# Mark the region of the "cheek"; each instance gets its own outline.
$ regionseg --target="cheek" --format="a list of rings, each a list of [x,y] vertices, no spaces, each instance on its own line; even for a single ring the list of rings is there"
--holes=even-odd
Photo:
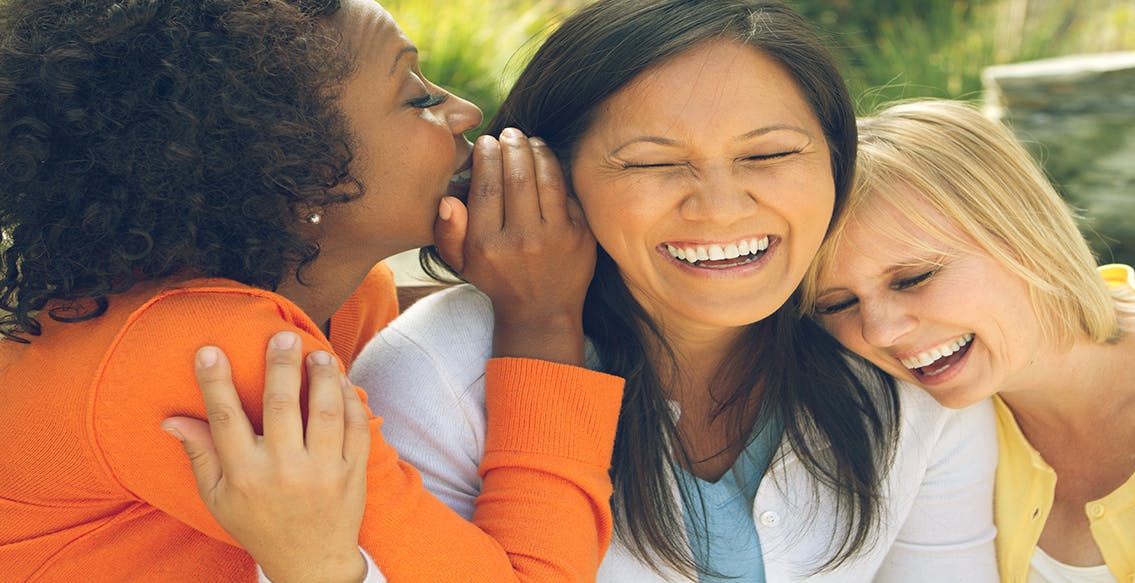
[[[853,351],[860,352],[864,347],[861,335],[857,333],[856,326],[851,317],[832,317],[819,320],[819,322],[824,329],[839,342]]]

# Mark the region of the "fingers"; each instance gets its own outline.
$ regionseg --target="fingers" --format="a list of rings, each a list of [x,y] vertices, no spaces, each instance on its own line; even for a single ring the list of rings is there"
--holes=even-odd
[[[355,462],[365,467],[370,448],[370,441],[371,437],[369,420],[370,416],[368,410],[362,402],[354,385],[345,381],[342,386],[342,391],[344,407],[344,433],[343,458],[349,462]]]
[[[540,212],[544,221],[556,223],[562,223],[567,221],[569,217],[567,209],[567,189],[562,171],[559,162],[554,153],[541,138],[534,137],[529,139],[532,151]]]
[[[190,461],[200,495],[208,502],[211,498],[211,493],[222,478],[222,468],[208,424],[201,420],[184,417],[172,417],[163,421],[161,427],[180,441]]]
[[[251,425],[243,410],[240,400],[233,382],[231,369],[227,358],[220,349],[212,346],[206,346],[197,351],[195,362],[195,373],[202,395],[215,447],[221,456],[222,461],[236,457],[238,453],[254,446],[256,438]]]
[[[452,268],[460,274],[464,269],[464,252],[463,248],[468,226],[468,212],[464,204],[454,197],[446,197],[440,200],[438,218],[435,222],[435,244],[443,260]]]
[[[322,350],[316,350],[308,356],[307,363],[309,384],[308,409],[308,419],[306,435],[307,450],[312,456],[334,459],[341,459],[343,446],[344,426],[343,380],[336,361],[332,355]]]
[[[291,331],[284,331],[276,334],[270,339],[266,353],[265,383],[263,394],[263,428],[265,445],[275,453],[291,450],[303,447],[302,420],[299,397],[302,381],[302,345],[298,335]]]
[[[504,188],[504,224],[519,225],[541,222],[541,208],[535,169],[534,156],[530,142],[524,134],[513,128],[507,128],[501,132],[500,143],[502,155]]]
[[[499,142],[491,136],[480,136],[474,144],[473,161],[473,171],[467,205],[469,214],[469,231],[479,233],[496,233],[502,229],[504,222],[503,189],[502,177],[503,173],[501,147]]]

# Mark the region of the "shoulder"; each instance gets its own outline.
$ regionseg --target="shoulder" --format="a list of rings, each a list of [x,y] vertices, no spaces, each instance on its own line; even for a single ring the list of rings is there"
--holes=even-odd
[[[194,354],[204,345],[221,347],[231,364],[234,382],[249,418],[258,426],[261,412],[265,354],[268,339],[279,330],[291,329],[301,336],[305,351],[331,348],[320,332],[300,309],[280,295],[225,280],[196,280],[156,289],[131,309],[122,301],[120,309],[130,311],[107,347],[91,385],[89,413],[95,437],[108,465],[123,484],[134,485],[152,482],[150,473],[176,459],[177,445],[161,432],[158,424],[167,417],[181,414],[204,419],[205,411],[194,372]]]
[[[482,385],[486,364],[492,352],[493,314],[489,298],[471,285],[461,285],[434,293],[418,301],[379,333],[364,347],[352,367],[351,376],[373,399],[381,392],[387,392],[429,377],[456,391],[465,391],[470,387]]]
[[[909,383],[899,382],[902,421],[900,447],[903,451],[914,452],[928,463],[951,458],[962,449],[977,457],[968,460],[971,464],[992,466],[996,463],[997,449],[997,424],[992,402],[988,399],[961,409],[947,408],[936,402],[926,391]]]
[[[487,333],[490,338],[493,324],[493,313],[491,301],[485,294],[468,284],[463,284],[434,293],[416,302],[392,323],[391,327],[406,335],[417,338],[424,338],[439,332],[447,334],[455,332],[464,337],[481,338]]]

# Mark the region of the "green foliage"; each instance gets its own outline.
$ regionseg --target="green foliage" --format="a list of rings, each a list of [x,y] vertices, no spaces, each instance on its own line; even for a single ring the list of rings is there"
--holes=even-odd
[[[845,63],[844,70],[862,112],[869,112],[888,101],[919,97],[938,97],[977,100],[981,98],[981,70],[991,65],[1018,62],[1069,54],[1135,49],[1135,4],[1129,0],[942,0],[922,2],[895,0],[790,0],[791,4],[829,33]]]
[[[506,93],[534,50],[565,14],[579,3],[572,0],[386,0],[381,3],[392,13],[403,29],[419,48],[423,73],[433,82],[475,103],[484,110],[486,121],[492,117]]]
[[[883,102],[916,97],[940,97],[979,100],[981,96],[981,71],[988,66],[1076,53],[1135,50],[1135,3],[1131,0],[933,0],[914,2],[907,0],[788,0],[793,6],[828,33],[844,63],[844,71],[862,112],[870,112]],[[422,51],[422,69],[431,80],[479,104],[490,117],[533,51],[562,17],[587,0],[388,0],[383,2]]]

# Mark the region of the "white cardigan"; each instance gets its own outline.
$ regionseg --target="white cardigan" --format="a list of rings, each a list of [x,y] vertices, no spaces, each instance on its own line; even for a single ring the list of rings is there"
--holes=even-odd
[[[790,448],[781,444],[752,505],[769,583],[805,581],[816,583],[894,582],[898,583],[997,582],[992,515],[993,482],[997,451],[994,414],[988,401],[961,411],[942,408],[920,389],[904,385],[900,390],[902,425],[894,462],[885,479],[884,519],[875,544],[834,570],[811,574],[827,555],[834,536],[833,498],[809,476]],[[376,336],[359,355],[351,370],[352,380],[367,391],[371,408],[384,416],[383,434],[405,460],[420,470],[426,488],[468,520],[481,486],[477,470],[482,454],[485,434],[484,369],[491,352],[493,316],[488,298],[470,286],[458,286],[422,299]],[[597,581],[605,583],[657,583],[689,580],[674,572],[660,574],[634,558],[616,536],[600,566]]]

